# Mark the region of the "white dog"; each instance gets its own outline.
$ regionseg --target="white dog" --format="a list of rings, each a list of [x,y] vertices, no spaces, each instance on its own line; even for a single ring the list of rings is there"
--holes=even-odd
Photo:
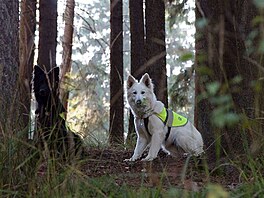
[[[133,156],[125,161],[135,161],[141,157],[145,149],[149,146],[149,151],[147,157],[141,160],[146,161],[150,161],[156,158],[160,149],[162,148],[170,154],[177,152],[176,146],[180,146],[184,151],[191,155],[198,156],[203,153],[203,140],[201,135],[197,129],[185,118],[182,116],[164,108],[164,104],[156,99],[154,92],[154,87],[152,81],[147,73],[142,76],[139,82],[130,74],[127,81],[127,100],[134,116],[134,122],[137,135],[137,141]]]

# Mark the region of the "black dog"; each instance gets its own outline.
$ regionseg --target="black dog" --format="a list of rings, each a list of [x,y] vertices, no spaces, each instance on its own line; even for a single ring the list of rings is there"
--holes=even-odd
[[[48,72],[45,72],[40,66],[36,65],[34,68],[33,79],[33,87],[37,104],[37,108],[35,112],[37,121],[36,125],[37,137],[37,141],[41,143],[40,145],[45,148],[48,148],[49,152],[56,156],[61,155],[68,155],[71,153],[77,153],[81,148],[82,141],[80,137],[76,134],[68,130],[67,129],[64,117],[63,115],[66,111],[59,98],[59,67],[55,67]]]

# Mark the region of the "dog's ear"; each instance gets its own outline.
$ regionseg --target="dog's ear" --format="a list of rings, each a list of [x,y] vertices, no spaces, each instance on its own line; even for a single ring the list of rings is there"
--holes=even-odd
[[[128,76],[127,85],[127,89],[130,89],[132,87],[134,83],[139,82],[131,75]]]
[[[59,67],[55,67],[53,68],[49,71],[48,75],[50,79],[51,80],[57,83],[59,82],[59,76],[60,68]]]
[[[154,89],[152,81],[148,73],[145,73],[140,80],[140,82],[145,84],[149,89],[153,90]]]
[[[35,65],[34,68],[34,76],[46,75],[45,74],[45,73],[42,68],[38,65]]]

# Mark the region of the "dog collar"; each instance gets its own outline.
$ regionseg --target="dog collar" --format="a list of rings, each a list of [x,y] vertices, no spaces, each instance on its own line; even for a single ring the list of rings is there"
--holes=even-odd
[[[154,114],[154,111],[151,109],[149,109],[143,113],[139,112],[136,112],[135,117],[136,117],[140,119],[144,119],[149,117]]]

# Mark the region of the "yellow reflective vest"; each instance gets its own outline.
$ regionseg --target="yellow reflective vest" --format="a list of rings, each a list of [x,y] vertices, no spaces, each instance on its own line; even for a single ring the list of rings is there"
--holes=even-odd
[[[159,114],[156,114],[164,123],[166,126],[171,127],[178,127],[183,126],[187,124],[188,120],[186,117],[180,115],[169,109],[166,109],[165,106]]]

